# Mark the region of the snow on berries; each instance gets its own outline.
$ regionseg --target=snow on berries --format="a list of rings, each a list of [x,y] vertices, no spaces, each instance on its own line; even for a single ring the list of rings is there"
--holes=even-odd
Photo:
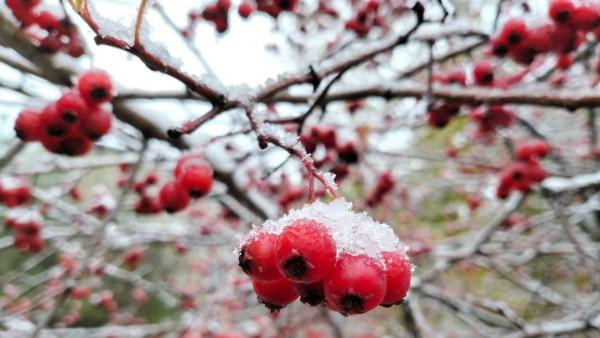
[[[16,119],[14,127],[17,137],[26,142],[40,141],[43,146],[50,152],[71,156],[81,156],[89,152],[93,147],[93,143],[110,132],[113,115],[103,104],[108,103],[112,98],[112,86],[110,78],[105,73],[98,71],[91,71],[84,74],[79,78],[76,89],[72,89],[66,92],[57,100],[46,105],[41,112],[28,109],[23,110]]]
[[[407,246],[402,244],[389,226],[372,220],[366,213],[356,213],[351,210],[352,204],[342,199],[337,199],[328,204],[317,201],[297,210],[292,210],[279,220],[268,220],[260,226],[254,227],[248,235],[242,236],[237,253],[240,267],[251,279],[259,301],[272,311],[278,310],[300,298],[301,302],[309,306],[321,305],[345,315],[361,314],[370,311],[378,305],[387,306],[401,303],[409,288],[412,269],[406,254]]]

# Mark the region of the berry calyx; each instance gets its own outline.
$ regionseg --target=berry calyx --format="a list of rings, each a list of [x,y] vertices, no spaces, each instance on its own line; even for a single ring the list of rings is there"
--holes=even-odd
[[[308,284],[302,283],[292,283],[293,288],[300,297],[300,301],[306,305],[311,306],[311,307],[323,304],[326,300],[323,283],[323,280],[316,281],[318,282]]]

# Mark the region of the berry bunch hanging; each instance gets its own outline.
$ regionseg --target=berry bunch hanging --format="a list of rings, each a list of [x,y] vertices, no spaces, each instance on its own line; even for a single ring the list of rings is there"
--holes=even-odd
[[[14,207],[28,205],[31,201],[33,197],[32,195],[31,186],[25,182],[19,179],[12,177],[6,177],[0,177],[0,202],[7,207],[12,208]]]
[[[174,170],[174,180],[168,182],[162,186],[159,195],[160,203],[163,209],[169,213],[177,212],[186,208],[189,204],[192,198],[199,198],[207,195],[211,191],[212,183],[213,169],[200,155],[192,154],[181,156]]]
[[[561,55],[567,55],[576,49],[585,39],[585,33],[600,29],[600,4],[590,1],[580,1],[576,3],[572,0],[551,0],[548,14],[552,22],[529,27],[522,19],[514,18],[505,22],[500,31],[491,41],[491,50],[493,54],[499,57],[507,56],[517,62],[528,65],[532,63],[537,54],[554,53]],[[558,65],[562,67],[569,63],[564,58]]]
[[[500,183],[497,189],[497,197],[504,199],[509,196],[510,192],[514,190],[520,191],[524,193],[528,192],[533,184],[542,182],[547,177],[547,173],[540,165],[539,160],[546,156],[550,151],[548,144],[541,140],[519,144],[515,149],[515,159],[518,161],[509,165],[500,173]]]
[[[405,253],[406,249],[389,226],[375,222],[364,213],[358,214],[351,211],[352,205],[340,198],[328,204],[317,202],[306,205],[301,209],[292,211],[277,221],[268,220],[260,227],[256,227],[246,236],[241,239],[238,251],[239,264],[243,271],[250,276],[259,301],[272,311],[277,311],[298,299],[309,307],[319,305],[346,315],[360,314],[370,311],[378,305],[391,306],[402,302],[409,288],[412,268]]]
[[[75,58],[79,57],[85,53],[85,45],[76,28],[66,17],[59,19],[54,13],[44,10],[39,11],[35,9],[41,2],[41,0],[5,0],[6,4],[23,28],[27,28],[36,26],[44,32],[46,36],[40,36],[33,30],[28,31],[29,35],[38,42],[40,50],[53,54],[59,51],[63,51]]]
[[[17,137],[26,142],[40,141],[47,150],[54,153],[72,156],[79,156],[87,153],[93,148],[93,143],[109,132],[112,124],[112,113],[104,104],[112,101],[112,84],[107,74],[99,71],[89,71],[81,76],[77,83],[77,88],[64,93],[58,100],[50,103],[40,112],[28,109],[24,110],[19,114],[14,127]]]
[[[9,230],[14,230],[13,239],[14,245],[19,252],[38,252],[43,250],[45,246],[44,240],[41,236],[42,224],[41,216],[36,212],[32,212],[20,209],[13,209],[6,215],[5,222],[5,227]]]

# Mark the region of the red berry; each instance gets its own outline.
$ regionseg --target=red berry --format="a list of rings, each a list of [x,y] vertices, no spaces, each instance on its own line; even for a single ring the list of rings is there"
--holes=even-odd
[[[556,22],[561,24],[565,24],[571,21],[572,17],[575,7],[572,0],[551,0],[549,8],[549,16]]]
[[[199,158],[195,158],[192,160],[187,160],[180,168],[179,175],[176,175],[177,180],[181,186],[191,197],[198,198],[206,195],[210,192],[212,185],[213,168],[207,162]]]
[[[41,51],[48,53],[53,54],[57,52],[62,48],[64,47],[64,43],[59,35],[54,33],[50,33],[44,38],[40,41],[40,43],[39,47]]]
[[[386,268],[386,294],[380,305],[385,306],[389,306],[401,303],[409,289],[411,277],[411,265],[403,252],[382,252]]]
[[[475,81],[476,85],[489,85],[493,83],[494,79],[494,69],[491,63],[483,61],[485,62],[480,62],[476,64],[473,70],[473,74]]]
[[[95,141],[99,139],[103,136],[109,133],[112,125],[112,116],[113,116],[111,112],[100,107],[95,107],[87,114],[81,120],[79,124],[79,128],[84,135],[90,140]]]
[[[260,232],[246,241],[242,246],[239,253],[239,264],[243,271],[254,280],[262,282],[273,282],[284,278],[277,266],[277,262],[275,254],[275,245],[279,236],[266,232]]]
[[[300,301],[305,304],[309,306],[315,306],[323,304],[326,300],[324,291],[323,280],[318,281],[310,284],[300,283],[292,283],[293,288],[300,297]]]
[[[93,147],[93,143],[82,134],[82,133],[75,129],[71,129],[68,134],[63,137],[60,141],[58,148],[55,152],[61,154],[71,156],[81,156],[87,154]]]
[[[572,66],[573,62],[573,58],[568,54],[563,54],[558,57],[556,64],[556,68],[559,69],[566,70],[570,68]]]
[[[520,161],[524,161],[530,159],[533,154],[533,150],[530,144],[528,143],[524,143],[526,144],[520,144],[516,146],[515,151],[515,158]]]
[[[283,308],[297,299],[298,297],[290,282],[286,278],[270,283],[265,283],[254,280],[251,281],[255,292],[260,303],[264,304],[269,309],[272,311],[277,311]]]
[[[169,213],[172,213],[180,211],[186,208],[190,202],[190,197],[182,187],[175,181],[171,181],[162,186],[159,195],[161,205],[163,209]]]
[[[17,137],[24,141],[28,142],[35,141],[39,140],[40,136],[41,123],[40,120],[40,113],[27,109],[22,111],[16,119],[14,129],[16,133]]]
[[[514,18],[505,22],[500,34],[501,39],[511,48],[519,45],[523,41],[525,40],[527,33],[527,28],[525,22],[521,19]]]
[[[324,280],[324,289],[326,297],[331,306],[335,307],[337,311],[345,315],[360,314],[371,310],[381,303],[386,293],[386,288],[385,273],[375,259],[365,255],[355,256],[347,254],[342,254],[338,259],[333,269]]]
[[[462,86],[466,86],[466,77],[463,71],[452,71],[446,75],[445,83],[448,84],[458,84]]]
[[[69,91],[61,96],[56,102],[56,108],[57,112],[61,117],[65,121],[69,123],[75,123],[84,119],[88,112],[88,108],[86,103],[81,97],[78,92],[74,91]]]
[[[43,129],[44,127],[45,134],[51,137],[61,137],[67,134],[70,130],[72,126],[67,122],[63,119],[56,107],[56,103],[51,103],[45,107],[40,115],[40,122]]]
[[[575,29],[582,31],[588,32],[600,27],[600,4],[588,2],[583,4],[578,7],[572,12],[572,16],[571,23]]]
[[[160,200],[157,198],[150,197],[143,194],[136,203],[134,207],[135,212],[142,214],[154,214],[162,212],[162,206]]]
[[[35,21],[39,27],[49,32],[53,32],[59,30],[61,26],[60,20],[52,13],[44,10],[39,13],[35,16]]]
[[[313,283],[318,281],[325,277],[334,265],[337,251],[335,243],[325,226],[313,220],[301,219],[284,228],[276,244],[275,251],[279,271],[291,281],[298,283]]]
[[[531,144],[532,149],[534,153],[540,157],[544,157],[550,152],[550,148],[546,142],[542,140],[537,140]]]
[[[244,18],[248,18],[252,13],[254,10],[253,6],[252,5],[249,1],[245,1],[239,6],[238,11],[239,15]]]
[[[311,133],[314,137],[322,142],[325,147],[334,147],[336,142],[336,131],[334,126],[328,125],[316,125],[311,128]]]
[[[81,95],[85,101],[93,105],[94,105],[112,100],[112,83],[107,74],[101,71],[90,71],[83,74],[78,80],[77,87]]]

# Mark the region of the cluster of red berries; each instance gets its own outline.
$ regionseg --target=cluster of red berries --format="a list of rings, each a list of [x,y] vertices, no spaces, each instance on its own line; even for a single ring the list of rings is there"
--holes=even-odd
[[[347,21],[345,25],[346,29],[354,32],[357,36],[362,37],[366,36],[370,31],[374,27],[380,27],[385,28],[388,26],[382,16],[378,14],[379,4],[378,0],[370,0],[361,8],[357,11],[356,15]]]
[[[524,20],[516,18],[508,20],[503,26],[499,33],[491,42],[492,54],[501,57],[508,56],[517,62],[528,65],[533,61],[536,55],[550,52],[565,55],[575,50],[579,45],[585,41],[585,33],[600,29],[600,4],[589,1],[581,1],[577,7],[572,0],[551,0],[549,10],[549,17],[554,21],[533,27],[528,27]],[[572,62],[570,57],[566,56],[559,59],[558,65],[562,68],[570,66]]]
[[[476,136],[483,136],[491,134],[500,128],[506,128],[512,125],[515,119],[512,111],[501,105],[492,105],[490,106],[484,106],[473,109],[469,114],[469,118],[475,122],[477,127],[476,132]]]
[[[31,202],[33,198],[31,188],[26,182],[10,177],[2,177],[0,180],[0,203],[1,203],[10,208],[20,206],[27,205]]]
[[[273,224],[268,221],[261,227],[255,228],[247,239],[242,242],[239,249],[239,264],[245,273],[251,277],[253,287],[259,301],[272,311],[277,311],[299,298],[305,304],[309,306],[321,305],[345,315],[361,314],[367,312],[379,305],[388,307],[402,302],[409,288],[412,268],[402,248],[398,246],[391,246],[384,250],[373,252],[353,252],[344,245],[357,244],[361,236],[355,233],[357,228],[348,227],[349,233],[337,233],[325,217],[305,218],[304,215],[312,214],[308,211],[304,213],[299,211],[278,221],[279,230],[274,231]],[[339,211],[323,208],[322,211],[339,216]],[[303,209],[320,208],[310,204]],[[388,227],[394,239],[398,240]]]
[[[541,182],[547,177],[547,173],[540,165],[539,160],[547,155],[550,151],[548,144],[541,140],[521,144],[515,148],[515,158],[517,162],[511,164],[500,172],[500,183],[497,189],[497,197],[504,199],[507,198],[512,190],[517,190],[524,193],[528,192],[533,184]]]
[[[255,0],[256,9],[269,15],[274,18],[276,18],[283,12],[294,12],[297,8],[300,0]],[[248,12],[248,7],[253,8],[253,7],[249,0],[245,0],[240,6],[239,10],[239,14],[243,17],[248,17],[243,15]]]
[[[227,30],[229,25],[228,20],[228,13],[231,6],[231,0],[218,0],[214,3],[209,5],[204,9],[199,17],[214,24],[217,32],[222,33]],[[194,13],[191,17],[192,21],[198,18],[193,17]]]
[[[54,54],[59,51],[64,51],[73,57],[79,57],[85,53],[85,47],[84,42],[77,32],[76,28],[67,18],[59,19],[52,13],[48,11],[36,11],[35,7],[41,3],[41,0],[5,0],[7,6],[24,29],[36,25],[47,33],[44,37],[39,37],[34,32],[30,33],[31,37],[39,42],[39,47],[42,51]]]
[[[83,155],[89,152],[93,146],[93,142],[109,132],[112,124],[112,112],[106,109],[103,105],[112,99],[112,82],[105,73],[98,71],[89,71],[81,76],[77,83],[77,89],[72,89],[61,96],[57,101],[49,103],[41,112],[28,109],[21,112],[16,120],[14,128],[18,137],[25,142],[40,141],[47,150],[54,153],[75,156]]]
[[[453,117],[458,115],[460,112],[461,105],[456,103],[452,103],[441,101],[433,103],[429,108],[427,121],[430,126],[436,128],[443,128],[450,122]],[[467,78],[464,72],[459,70],[455,70],[445,74],[439,73],[434,74],[431,81],[447,85],[458,85],[463,87],[467,87]],[[490,85],[493,81],[493,67],[488,62],[483,62],[480,64],[476,65],[473,72],[476,85]]]
[[[41,236],[42,225],[41,218],[37,212],[30,212],[23,210],[14,209],[6,215],[5,224],[6,229],[15,230],[13,241],[14,245],[19,252],[39,252],[43,250],[45,246],[44,240]]]
[[[355,163],[358,161],[359,153],[354,142],[350,140],[344,140],[337,137],[335,126],[323,124],[319,124],[306,129],[306,131],[300,134],[299,140],[305,148],[308,153],[313,153],[320,144],[327,150],[333,150],[337,154],[337,158],[348,164]],[[315,166],[318,168],[324,164],[332,162],[332,158],[328,158],[321,161],[316,161]]]
[[[396,182],[392,175],[389,171],[385,171],[380,175],[378,176],[377,181],[375,186],[366,199],[366,203],[368,207],[373,207],[381,202],[386,195],[394,188]]]
[[[173,213],[185,209],[189,204],[191,198],[199,198],[207,195],[211,190],[213,178],[213,170],[209,163],[203,160],[201,156],[193,154],[189,154],[181,157],[178,161],[174,171],[175,180],[165,183],[160,190],[159,197],[162,208],[169,213]]]

